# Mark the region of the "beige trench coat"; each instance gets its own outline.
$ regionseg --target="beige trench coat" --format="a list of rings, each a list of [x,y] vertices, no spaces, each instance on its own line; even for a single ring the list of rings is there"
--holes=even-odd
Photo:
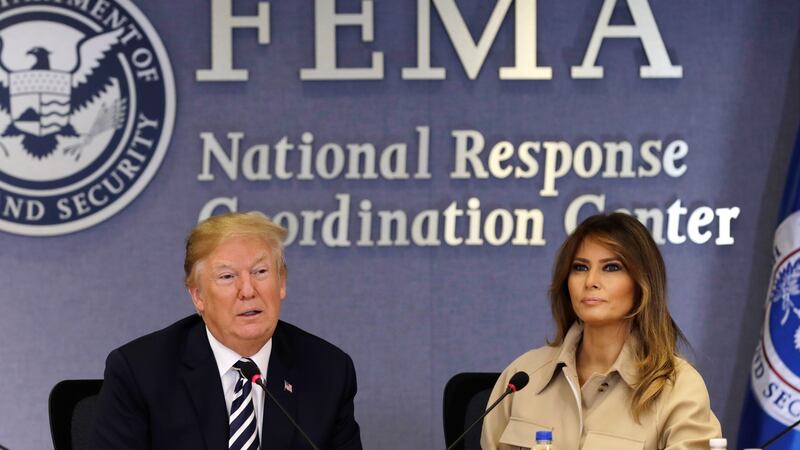
[[[594,374],[581,388],[575,368],[575,355],[582,333],[582,327],[576,323],[569,331],[562,346],[538,348],[525,353],[510,364],[501,375],[490,397],[489,403],[494,402],[505,389],[511,376],[518,371],[524,371],[531,377],[528,386],[508,398],[484,419],[481,445],[484,450],[511,450],[531,448],[535,443],[535,431],[552,430],[555,450],[708,450],[708,439],[722,436],[720,425],[711,408],[706,387],[700,374],[683,359],[678,359],[675,383],[667,385],[651,408],[641,415],[639,424],[634,420],[631,410],[632,385],[636,379],[631,336],[608,374]]]

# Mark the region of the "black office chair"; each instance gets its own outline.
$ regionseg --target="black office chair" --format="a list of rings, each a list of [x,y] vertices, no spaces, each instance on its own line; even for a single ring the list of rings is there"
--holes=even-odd
[[[443,401],[445,444],[449,447],[464,430],[484,412],[492,389],[500,374],[496,373],[459,373],[450,379],[445,387]],[[478,424],[467,434],[460,444],[456,446],[453,450],[480,450],[480,442],[481,424]]]
[[[103,380],[96,380],[65,380],[56,384],[49,396],[49,413],[51,433],[55,450],[92,450],[91,442],[96,402]]]

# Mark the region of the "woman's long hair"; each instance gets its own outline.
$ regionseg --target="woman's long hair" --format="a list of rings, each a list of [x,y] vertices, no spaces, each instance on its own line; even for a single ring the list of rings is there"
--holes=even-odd
[[[576,253],[584,240],[590,237],[617,255],[635,283],[634,303],[628,317],[631,321],[631,332],[637,336],[639,344],[634,350],[636,360],[638,364],[638,379],[633,387],[632,408],[634,418],[638,421],[641,413],[651,406],[668,382],[674,380],[678,338],[685,340],[684,336],[672,318],[667,308],[666,273],[663,259],[657,246],[649,232],[637,219],[623,213],[614,213],[606,215],[595,215],[582,222],[561,246],[554,267],[552,280],[549,291],[552,313],[557,327],[555,340],[550,344],[554,346],[562,344],[569,329],[578,318],[573,308],[568,289],[568,280]]]

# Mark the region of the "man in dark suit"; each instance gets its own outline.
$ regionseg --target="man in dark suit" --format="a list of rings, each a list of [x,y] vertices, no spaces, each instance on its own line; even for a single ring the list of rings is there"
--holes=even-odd
[[[331,344],[279,319],[280,307],[286,291],[286,269],[282,247],[285,231],[258,213],[232,213],[212,217],[196,226],[187,239],[185,264],[186,284],[198,314],[184,319],[162,330],[137,339],[111,352],[107,360],[104,384],[99,397],[96,413],[95,441],[97,449],[190,449],[194,450],[255,449],[308,449],[312,448],[273,402],[244,376],[241,364],[255,364],[265,380],[267,388],[320,449],[361,450],[360,431],[354,417],[353,401],[356,391],[356,377],[351,357]]]

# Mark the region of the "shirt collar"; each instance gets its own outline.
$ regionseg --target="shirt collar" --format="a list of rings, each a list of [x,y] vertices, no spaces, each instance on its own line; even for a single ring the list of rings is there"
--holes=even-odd
[[[635,350],[639,344],[639,340],[635,331],[631,331],[620,353],[609,371],[610,372],[617,371],[625,383],[630,387],[634,387],[638,380],[638,367]]]
[[[581,341],[583,330],[583,325],[576,321],[573,324],[568,331],[561,346],[561,349],[557,358],[556,363],[565,365],[569,367],[576,367],[576,362],[577,348]]]
[[[582,338],[583,330],[583,325],[576,321],[569,329],[555,357],[551,362],[550,367],[546,368],[545,373],[547,374],[536,387],[537,392],[541,392],[561,372],[560,367],[565,366],[571,368],[573,373],[576,369],[576,362],[577,348]],[[608,374],[617,372],[625,383],[632,388],[638,380],[635,350],[639,340],[635,333],[631,332],[626,340],[620,353],[615,361],[609,369]]]
[[[211,349],[214,355],[218,368],[220,377],[224,376],[242,356],[227,347],[217,340],[206,326],[206,331]],[[272,347],[272,341],[271,337],[257,353],[249,357],[256,363],[263,377],[265,377]]]

